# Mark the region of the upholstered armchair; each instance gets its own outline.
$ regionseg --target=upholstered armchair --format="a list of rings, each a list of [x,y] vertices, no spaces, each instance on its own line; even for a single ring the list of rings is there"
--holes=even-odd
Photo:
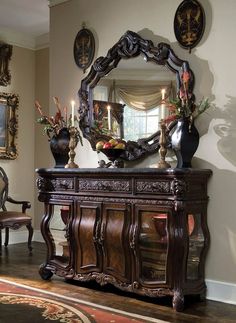
[[[33,234],[32,219],[29,215],[26,214],[26,209],[31,208],[30,202],[26,201],[17,201],[12,198],[8,195],[8,189],[9,185],[8,178],[5,172],[1,166],[0,169],[0,252],[1,254],[2,238],[2,229],[5,229],[5,241],[4,245],[7,246],[9,241],[9,229],[16,230],[25,225],[28,230],[28,248],[31,254],[32,248],[31,243]],[[7,202],[22,205],[21,211],[7,211],[5,204]]]

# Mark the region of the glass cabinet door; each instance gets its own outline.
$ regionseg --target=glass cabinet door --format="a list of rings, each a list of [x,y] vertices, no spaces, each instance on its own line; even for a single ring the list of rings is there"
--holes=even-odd
[[[140,277],[143,282],[166,282],[166,267],[167,259],[168,237],[167,233],[168,217],[168,213],[152,211],[140,211],[140,229],[138,245],[139,246],[140,268]]]
[[[204,235],[202,229],[201,216],[200,212],[196,214],[189,214],[187,215],[188,225],[189,245],[187,263],[187,279],[192,280],[198,279],[199,277],[199,267],[201,254],[203,250],[205,244],[205,240]]]

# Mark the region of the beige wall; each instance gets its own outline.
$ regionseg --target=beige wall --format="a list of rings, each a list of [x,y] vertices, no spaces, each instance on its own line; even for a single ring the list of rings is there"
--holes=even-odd
[[[35,58],[34,51],[15,46],[13,46],[13,54],[10,62],[11,84],[6,87],[0,87],[0,92],[15,93],[19,95],[18,124],[17,148],[19,156],[14,160],[0,160],[0,164],[5,170],[9,178],[10,185],[9,190],[9,194],[16,199],[21,200],[29,200],[32,206],[28,213],[32,216],[34,215],[34,188],[35,184],[34,177],[34,140],[35,134],[34,111],[33,105],[35,92]]]
[[[210,198],[208,220],[211,237],[211,246],[207,258],[206,275],[208,279],[232,283],[236,283],[235,269],[236,263],[236,230],[235,211],[236,151],[235,147],[236,123],[235,65],[231,62],[235,62],[236,39],[234,33],[236,26],[235,14],[236,10],[236,0],[227,0],[227,4],[219,0],[208,0],[203,2],[206,14],[206,30],[203,38],[199,45],[190,54],[179,46],[176,41],[173,30],[173,20],[176,8],[181,1],[165,0],[118,0],[72,0],[68,2],[51,8],[50,51],[50,97],[56,95],[60,97],[64,104],[69,104],[71,98],[77,98],[77,92],[80,86],[81,79],[85,76],[79,68],[75,65],[73,57],[73,44],[75,36],[81,28],[83,21],[93,31],[96,39],[96,57],[106,54],[107,50],[116,42],[125,31],[130,30],[141,33],[141,35],[154,41],[164,41],[170,43],[178,56],[189,61],[196,78],[195,93],[198,100],[205,96],[210,97],[216,105],[215,111],[207,113],[198,120],[196,124],[201,134],[200,145],[193,163],[194,167],[211,168],[214,174],[209,183],[209,192]],[[97,154],[91,150],[89,145],[85,139],[85,145],[77,149],[77,160],[81,167],[97,167]],[[147,167],[157,159],[158,155],[144,162]],[[144,166],[138,163],[137,167]]]
[[[45,115],[49,115],[49,48],[46,48],[35,51],[35,69],[36,73],[35,82],[35,99],[39,101]],[[49,146],[48,142],[48,138],[43,132],[43,126],[35,121],[35,145],[34,149],[35,157],[35,169],[40,168],[53,166],[52,157]],[[42,217],[43,211],[43,204],[38,201],[37,194],[37,189],[35,185],[35,228],[38,229],[40,225],[40,221]],[[34,120],[37,120],[39,117],[39,113],[35,108],[35,115]],[[35,173],[35,181],[37,176]]]

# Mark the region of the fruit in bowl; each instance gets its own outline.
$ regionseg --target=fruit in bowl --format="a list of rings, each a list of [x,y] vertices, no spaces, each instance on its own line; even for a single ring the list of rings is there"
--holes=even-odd
[[[114,147],[119,143],[118,140],[115,139],[113,138],[109,140],[109,142],[112,146],[113,147]]]
[[[123,152],[124,152],[126,145],[124,140],[120,140],[112,138],[108,141],[98,141],[96,144],[96,150],[99,151],[103,152],[107,157],[109,160],[113,161],[120,157]]]
[[[105,142],[103,141],[98,141],[96,144],[96,150],[101,150],[103,147]]]
[[[122,142],[118,142],[116,146],[115,145],[114,149],[121,149],[125,150],[125,144]]]
[[[96,144],[96,150],[98,151],[112,149],[118,149],[125,150],[126,144],[124,140],[118,140],[113,138],[108,141],[98,141]]]
[[[102,148],[105,149],[112,149],[113,147],[113,145],[109,142],[105,142]]]

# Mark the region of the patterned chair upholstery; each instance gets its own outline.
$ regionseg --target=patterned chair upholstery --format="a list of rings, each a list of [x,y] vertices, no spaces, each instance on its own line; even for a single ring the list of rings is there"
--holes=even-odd
[[[9,184],[8,182],[8,178],[5,172],[1,166],[0,169],[0,252],[1,254],[2,238],[2,229],[5,229],[5,241],[4,245],[7,246],[9,241],[9,229],[16,230],[25,225],[29,232],[28,237],[28,248],[31,254],[32,248],[31,243],[33,234],[32,219],[29,215],[26,214],[26,209],[31,207],[30,202],[26,201],[17,201],[12,198],[8,195],[8,188]],[[7,211],[5,204],[7,202],[22,205],[21,212],[15,211]]]

